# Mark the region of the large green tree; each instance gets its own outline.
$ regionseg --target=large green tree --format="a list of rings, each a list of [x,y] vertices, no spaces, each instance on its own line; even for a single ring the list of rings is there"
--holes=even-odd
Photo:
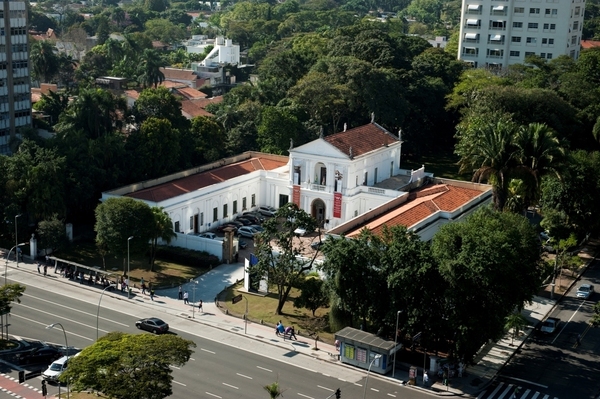
[[[33,76],[32,77],[41,83],[49,83],[54,76],[58,73],[59,67],[59,61],[57,56],[54,52],[55,47],[53,46],[52,42],[44,40],[37,40],[31,45],[30,56],[30,60],[32,67]]]
[[[173,230],[173,226],[170,216],[160,207],[153,207],[151,208],[153,215],[153,227],[151,233],[150,258],[150,268],[153,272],[159,240],[165,244],[169,244],[176,235]]]
[[[481,208],[464,221],[443,225],[433,239],[431,248],[433,256],[439,264],[439,269],[446,286],[444,313],[447,321],[445,332],[457,358],[469,361],[486,341],[500,338],[504,333],[505,318],[516,309],[522,309],[525,303],[531,300],[540,288],[542,270],[539,253],[539,243],[535,229],[526,218],[516,214],[499,212],[486,208]]]
[[[67,238],[65,225],[64,221],[59,219],[56,214],[42,221],[38,225],[37,232],[40,239],[39,247],[45,250],[57,251],[65,247],[67,243]]]
[[[312,217],[292,203],[288,203],[277,210],[274,216],[263,224],[264,231],[255,238],[255,253],[258,259],[258,264],[251,267],[251,271],[257,275],[267,277],[269,284],[276,287],[278,298],[278,303],[274,313],[280,314],[292,288],[298,285],[303,279],[305,273],[312,269],[317,255],[310,258],[302,257],[304,247],[303,243],[294,232],[299,226],[309,231],[314,231],[317,222]]]
[[[96,244],[101,254],[110,253],[123,259],[124,266],[128,250],[132,253],[145,253],[148,249],[148,245],[153,235],[154,221],[154,215],[151,209],[146,203],[128,197],[108,198],[95,209],[96,221],[94,229],[96,233]]]
[[[93,390],[116,399],[162,399],[172,395],[172,366],[180,367],[187,363],[197,344],[172,334],[157,335],[149,334],[128,334],[121,332],[112,332],[101,338],[83,350],[78,356],[71,359],[68,368],[60,377],[62,382],[69,381],[73,390],[80,392],[86,390]]]

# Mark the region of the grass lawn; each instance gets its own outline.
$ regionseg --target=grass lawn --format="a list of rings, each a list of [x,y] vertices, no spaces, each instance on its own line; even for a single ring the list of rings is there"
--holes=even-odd
[[[241,293],[244,297],[248,299],[248,320],[259,323],[261,319],[264,324],[275,326],[280,319],[285,326],[294,326],[297,332],[299,329],[303,336],[308,336],[307,331],[313,329],[318,326],[319,330],[318,334],[321,341],[333,344],[335,339],[333,334],[329,331],[329,326],[327,322],[329,309],[319,308],[315,313],[314,318],[311,311],[303,308],[299,309],[293,307],[293,300],[300,292],[293,288],[290,295],[283,308],[283,315],[276,315],[275,312],[278,301],[277,293],[275,287],[269,289],[274,291],[265,296],[249,294],[238,290],[244,286],[241,283],[228,289],[223,295],[220,300],[220,306],[225,307],[232,315],[240,317],[244,314],[246,305],[245,299],[233,305],[231,299]]]
[[[150,272],[150,265],[147,257],[132,254],[130,258],[130,271],[132,283],[139,283],[142,276],[146,282],[152,282],[155,287],[163,287],[176,286],[185,281],[205,273],[209,269],[198,267],[194,267],[181,265],[157,259],[155,262],[154,270]],[[98,266],[103,270],[103,262],[102,258],[98,253],[93,242],[81,242],[73,245],[57,254],[58,258],[64,259],[88,266]],[[106,264],[106,271],[115,273],[120,276],[122,273],[127,271],[127,260],[118,259],[113,256],[107,256],[105,260]]]

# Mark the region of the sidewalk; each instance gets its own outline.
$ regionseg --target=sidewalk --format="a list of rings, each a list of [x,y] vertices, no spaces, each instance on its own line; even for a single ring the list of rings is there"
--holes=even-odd
[[[194,280],[183,285],[183,291],[188,290],[190,302],[203,300],[202,312],[178,299],[178,287],[158,290],[153,302],[148,295],[142,295],[140,289],[134,287],[130,300],[126,292],[105,291],[102,307],[128,312],[137,317],[159,316],[163,312],[176,317],[175,321],[168,320],[172,328],[183,331],[198,332],[197,327],[209,326],[213,329],[202,329],[202,336],[228,345],[242,348],[269,356],[278,356],[306,367],[305,361],[295,355],[319,361],[322,367],[337,365],[337,373],[346,373],[348,381],[364,376],[365,371],[339,363],[334,345],[318,342],[318,350],[314,350],[315,342],[311,337],[298,336],[298,341],[285,340],[275,335],[273,327],[251,322],[226,315],[215,305],[215,298],[223,289],[242,279],[244,275],[243,263],[221,265]],[[523,310],[523,314],[529,321],[529,326],[512,344],[509,332],[500,340],[482,347],[474,361],[476,365],[466,368],[466,377],[449,379],[449,386],[444,386],[438,377],[430,372],[430,386],[427,390],[443,395],[459,395],[464,394],[475,396],[486,388],[534,330],[536,325],[552,311],[558,299],[553,300],[537,295]],[[48,267],[49,276],[45,277],[38,275],[35,263],[19,262],[19,269],[12,260],[8,262],[8,273],[11,280],[27,285],[67,292],[71,296],[90,302],[90,291],[97,293],[92,302],[96,301],[102,291],[54,274],[54,267]],[[385,378],[403,383],[408,380],[409,364],[397,364],[395,376],[387,377],[371,374],[371,378]],[[588,266],[600,245],[600,240],[591,240],[579,254]],[[419,367],[418,385],[413,389],[422,389],[422,368]],[[127,301],[128,306],[124,307],[123,301]]]

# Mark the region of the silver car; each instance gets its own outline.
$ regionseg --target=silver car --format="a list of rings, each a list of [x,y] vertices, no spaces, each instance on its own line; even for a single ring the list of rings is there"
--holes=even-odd
[[[250,238],[254,238],[255,235],[259,233],[256,230],[249,226],[243,226],[239,228],[237,232],[238,236],[243,237]]]
[[[588,299],[592,293],[593,293],[594,289],[593,285],[589,284],[581,284],[576,293],[577,298],[579,298]]]

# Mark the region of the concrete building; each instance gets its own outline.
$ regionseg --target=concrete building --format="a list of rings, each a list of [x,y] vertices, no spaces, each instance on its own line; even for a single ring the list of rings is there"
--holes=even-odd
[[[585,5],[585,0],[512,0],[508,1],[498,0],[463,0],[462,5],[458,58],[477,67],[502,68],[512,64],[524,63],[525,57],[534,54],[549,60],[565,54],[576,60],[579,56]]]
[[[238,65],[240,61],[240,46],[233,43],[231,39],[226,39],[221,36],[217,36],[215,40],[213,49],[200,64],[203,66],[208,67],[224,64]]]
[[[26,5],[24,1],[2,1],[0,8],[0,69],[0,153],[5,154],[10,153],[9,144],[10,138],[16,136],[20,128],[31,126],[31,99],[30,84],[27,18]]]

